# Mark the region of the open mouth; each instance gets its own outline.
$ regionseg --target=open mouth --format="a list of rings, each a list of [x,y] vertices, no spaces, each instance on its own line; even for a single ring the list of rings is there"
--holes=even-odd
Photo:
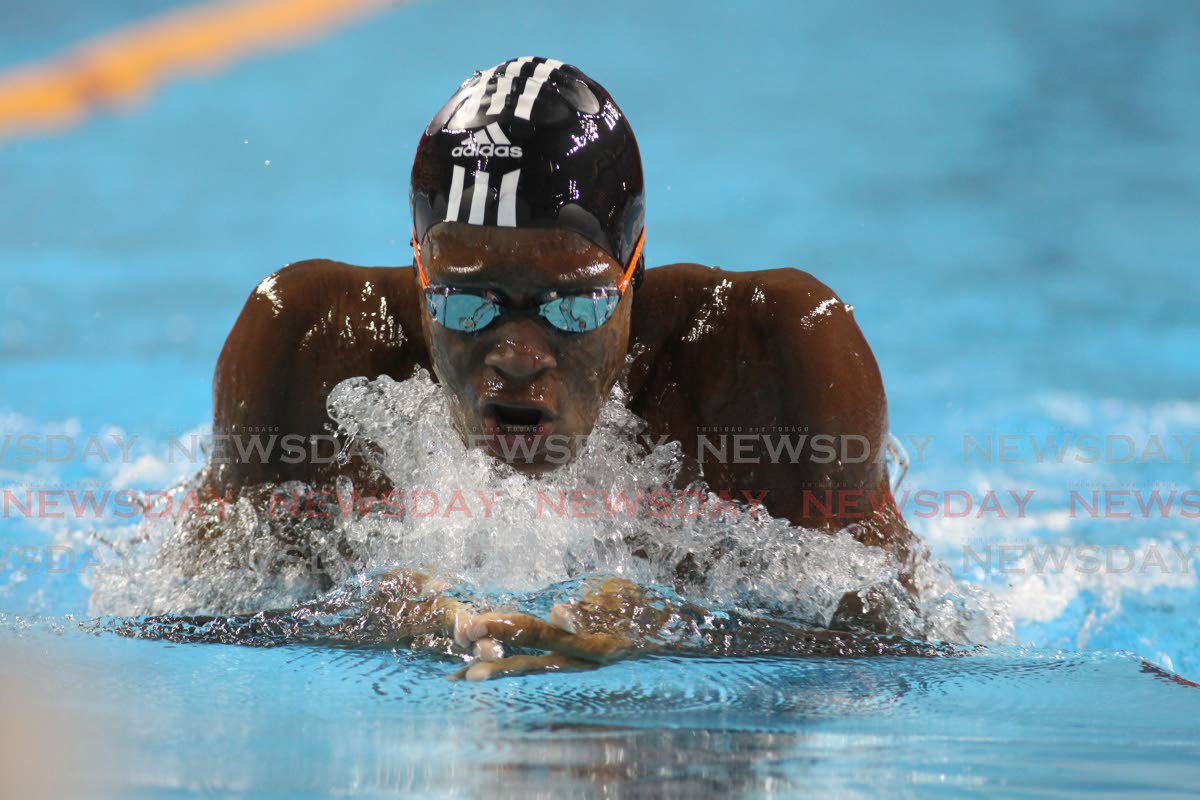
[[[497,423],[500,432],[508,434],[518,434],[537,433],[542,422],[548,419],[548,415],[541,409],[500,404],[493,404],[490,409]]]
[[[494,454],[511,463],[533,463],[541,460],[545,455],[549,435],[553,432],[556,418],[548,409],[534,406],[499,403],[489,403],[484,407],[483,420],[488,445]]]

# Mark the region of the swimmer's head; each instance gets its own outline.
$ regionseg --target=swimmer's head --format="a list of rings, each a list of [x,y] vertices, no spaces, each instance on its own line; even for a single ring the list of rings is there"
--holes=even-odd
[[[575,231],[625,265],[630,261],[644,225],[644,192],[640,153],[630,125],[607,91],[575,67],[552,59],[524,57],[505,62],[471,76],[433,118],[419,142],[412,172],[410,200],[416,238],[419,243],[437,223],[452,221],[484,226],[565,229]],[[641,259],[635,267],[634,285],[640,280]]]
[[[541,471],[568,460],[593,425],[623,367],[628,344],[632,295],[644,271],[644,193],[639,151],[629,124],[606,90],[576,68],[551,59],[525,57],[505,62],[470,77],[431,121],[418,146],[412,173],[411,195],[417,280],[424,295],[423,325],[436,377],[450,390],[458,431],[524,470]]]

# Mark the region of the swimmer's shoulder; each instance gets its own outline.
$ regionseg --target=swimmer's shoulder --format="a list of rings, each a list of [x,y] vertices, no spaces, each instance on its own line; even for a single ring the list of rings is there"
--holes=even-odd
[[[360,266],[329,259],[315,258],[287,264],[264,277],[255,288],[247,302],[267,303],[277,311],[285,309],[291,304],[302,306],[310,302],[326,304],[335,299],[378,296],[382,292],[389,294],[397,301],[416,300],[413,268],[409,266]]]
[[[764,333],[781,333],[792,337],[809,338],[813,334],[844,332],[859,335],[853,317],[853,306],[844,303],[830,287],[808,272],[792,267],[758,270],[729,270],[692,263],[679,263],[648,269],[635,297],[635,324],[648,324],[666,334],[686,335],[700,319],[710,326],[747,328]]]
[[[429,368],[420,321],[416,287],[411,267],[361,267],[322,258],[293,263],[269,274],[255,285],[226,339],[216,366],[213,384],[214,430],[220,434],[253,428],[309,436],[323,433],[329,421],[326,404],[330,389],[348,377],[389,375],[398,381],[410,377],[415,367]],[[237,462],[221,468],[215,478],[221,486],[246,486],[267,481],[315,479],[313,463],[286,464]]]
[[[633,362],[629,377],[630,408],[650,422],[651,429],[683,439],[686,453],[696,427],[736,425],[749,431],[794,427],[829,435],[851,434],[865,438],[873,452],[879,452],[888,427],[886,398],[878,366],[849,306],[825,283],[805,271],[789,268],[734,272],[695,264],[677,264],[648,270],[633,304]],[[776,500],[770,511],[797,521],[804,519],[804,510],[789,507],[790,490],[801,480],[824,486],[878,487],[882,461],[871,459],[854,466],[793,465],[727,465],[707,468],[706,476],[732,486],[769,485]]]
[[[745,392],[752,387],[761,403],[779,409],[772,417],[827,421],[834,427],[865,432],[875,441],[886,418],[886,401],[878,365],[854,317],[854,309],[824,283],[806,271],[790,268],[749,271],[731,271],[694,264],[676,264],[647,270],[634,304],[633,339],[647,351],[640,375],[636,369],[630,381],[686,386],[698,383],[710,390],[718,386],[735,404],[745,404]]]
[[[234,327],[271,329],[278,338],[290,331],[309,335],[321,328],[345,330],[347,325],[385,334],[397,330],[406,331],[405,338],[420,330],[419,308],[413,268],[409,266],[359,266],[328,259],[309,259],[288,264],[267,275],[253,288]]]

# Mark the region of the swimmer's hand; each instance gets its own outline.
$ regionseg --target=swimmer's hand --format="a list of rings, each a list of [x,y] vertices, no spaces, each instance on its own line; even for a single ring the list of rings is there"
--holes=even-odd
[[[383,575],[368,606],[365,623],[351,623],[366,628],[368,640],[407,641],[417,648],[473,655],[477,660],[450,677],[454,679],[481,680],[489,678],[537,672],[593,669],[626,656],[645,636],[659,616],[667,616],[663,608],[652,608],[644,590],[627,580],[611,578],[593,582],[588,593],[579,602],[557,604],[551,611],[549,623],[525,613],[496,611],[481,613],[468,601],[445,594],[451,584],[423,572],[400,570]],[[504,646],[552,651],[544,655],[517,655],[505,657]],[[355,639],[355,631],[340,631],[345,638]]]
[[[455,634],[460,646],[470,644],[479,660],[448,677],[453,680],[479,680],[533,673],[590,670],[622,659],[648,648],[672,614],[671,608],[650,599],[642,588],[627,580],[613,577],[592,582],[588,593],[576,602],[555,604],[547,622],[525,613],[492,612],[476,614],[460,622]],[[503,645],[551,651],[542,655],[504,655]]]
[[[423,648],[452,650],[456,644],[469,652],[473,645],[460,632],[477,611],[470,604],[444,593],[452,584],[428,574],[409,570],[398,570],[382,576],[367,609],[366,627],[371,631],[371,635],[389,642],[410,641]]]

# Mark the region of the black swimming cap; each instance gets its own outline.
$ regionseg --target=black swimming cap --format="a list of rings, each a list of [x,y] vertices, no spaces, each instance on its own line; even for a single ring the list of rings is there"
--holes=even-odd
[[[553,59],[524,57],[502,63],[469,78],[434,117],[419,142],[412,171],[410,201],[417,242],[421,242],[430,227],[445,220],[496,226],[566,228],[578,232],[627,267],[644,225],[644,185],[638,146],[628,122],[606,90],[575,67]],[[633,283],[639,284],[645,261],[640,256]]]

